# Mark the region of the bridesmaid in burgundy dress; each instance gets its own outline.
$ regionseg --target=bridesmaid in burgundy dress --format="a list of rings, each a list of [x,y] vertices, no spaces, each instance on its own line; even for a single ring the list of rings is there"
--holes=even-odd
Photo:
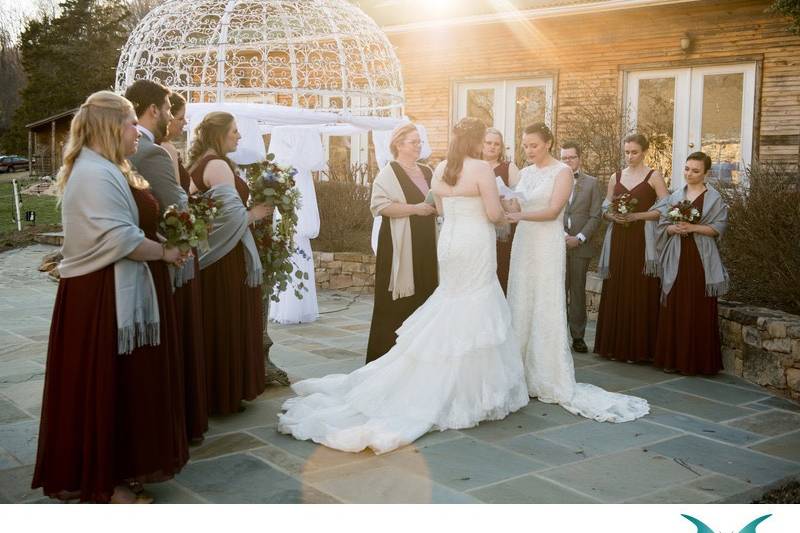
[[[645,165],[645,156],[650,143],[644,135],[634,134],[625,138],[624,151],[628,166],[611,177],[608,184],[606,200],[610,202],[617,196],[627,193],[638,202],[628,215],[620,215],[608,210],[604,216],[611,222],[601,255],[600,271],[604,278],[597,322],[594,352],[611,360],[622,360],[632,363],[652,360],[657,335],[659,304],[659,280],[646,274],[646,251],[645,222],[658,220],[659,212],[653,209],[656,200],[668,195],[662,173]],[[603,256],[608,257],[608,264],[604,266]]]
[[[502,133],[497,128],[487,128],[482,151],[482,159],[488,162],[492,167],[496,176],[501,177],[506,186],[510,186],[509,181],[515,184],[518,180],[519,171],[513,161],[506,161],[505,147]],[[496,246],[497,256],[497,277],[505,294],[507,288],[511,249],[516,228],[516,224],[498,226]]]
[[[714,188],[704,183],[712,162],[710,157],[701,152],[695,152],[687,159],[684,170],[686,186],[672,195],[663,207],[659,228],[659,244],[665,243],[666,253],[662,253],[662,275],[665,279],[662,294],[665,305],[660,311],[654,365],[668,372],[679,372],[686,375],[715,374],[723,369],[716,298],[727,288],[727,275],[721,262],[716,241],[725,228],[727,217],[727,208]],[[689,201],[703,217],[695,223],[673,223],[666,214],[672,206],[684,200]],[[718,280],[706,279],[704,263],[717,264],[719,268],[709,268],[710,276],[717,272]],[[678,272],[670,274],[670,259]],[[678,251],[679,259],[675,260],[670,248]]]
[[[202,326],[204,335],[208,412],[213,415],[234,413],[243,410],[242,400],[253,400],[265,390],[265,362],[262,347],[263,314],[262,307],[262,290],[260,286],[251,287],[246,284],[247,277],[245,249],[241,240],[222,258],[205,267],[201,274],[201,297],[203,304]],[[242,203],[246,205],[249,195],[248,185],[236,176],[235,167],[225,154],[235,151],[240,137],[233,116],[223,112],[208,113],[197,127],[189,155],[190,163],[191,191],[203,193],[216,186],[234,187]],[[248,223],[260,220],[272,213],[272,209],[258,204],[248,211]]]
[[[203,436],[208,428],[208,417],[205,360],[202,325],[202,308],[199,256],[196,249],[193,251],[194,271],[194,278],[184,285],[175,289],[174,295],[178,321],[179,333],[181,338],[185,365],[185,381],[187,434],[191,443],[197,443],[203,440]],[[167,134],[160,144],[169,154],[173,161],[176,177],[188,195],[190,186],[190,176],[183,163],[180,154],[171,141],[181,137],[186,123],[185,114],[187,101],[180,95],[173,92],[169,97],[173,117],[168,126]]]
[[[125,157],[136,152],[139,135],[132,105],[125,99],[106,90],[92,94],[74,117],[57,186],[63,194],[64,259],[59,267],[61,274],[51,325],[36,464],[32,484],[50,497],[94,502],[149,503],[152,498],[135,495],[128,484],[161,481],[174,477],[189,458],[185,431],[182,364],[168,263],[181,264],[184,259],[177,249],[163,247],[156,239],[160,208],[144,180],[132,173]],[[140,298],[125,290],[127,282],[135,284],[145,296]],[[135,273],[150,272],[149,276],[130,275],[131,269]],[[117,131],[119,135],[107,136],[106,131]],[[114,280],[124,285],[121,293]],[[146,297],[154,293],[156,302]]]

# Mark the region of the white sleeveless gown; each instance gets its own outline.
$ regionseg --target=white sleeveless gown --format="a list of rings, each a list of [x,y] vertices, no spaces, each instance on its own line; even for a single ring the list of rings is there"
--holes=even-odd
[[[299,395],[284,402],[277,429],[301,440],[310,440],[338,450],[356,452],[369,448],[379,455],[410,443],[429,431],[473,427],[483,420],[501,419],[526,405],[529,400],[518,343],[512,329],[509,309],[496,276],[495,232],[479,197],[447,197],[442,199],[445,215],[438,242],[440,285],[427,301],[399,327],[396,345],[379,359],[347,375],[337,374],[298,382],[291,387]]]
[[[649,405],[645,399],[609,392],[590,384],[576,383],[573,360],[569,341],[565,291],[566,257],[562,211],[555,220],[540,222],[523,221],[518,224],[513,242],[509,274],[508,297],[513,326],[520,344],[529,394],[543,402],[559,404],[571,413],[599,421],[624,422],[636,419],[649,413]],[[560,162],[541,169],[534,166],[527,167],[520,172],[520,181],[516,188],[525,195],[522,211],[535,211],[548,207],[554,188],[556,174],[567,165]]]

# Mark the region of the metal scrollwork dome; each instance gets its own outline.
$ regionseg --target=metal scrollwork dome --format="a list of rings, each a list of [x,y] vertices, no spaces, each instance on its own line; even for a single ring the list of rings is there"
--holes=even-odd
[[[402,81],[399,62],[389,41],[374,21],[356,6],[344,0],[169,0],[146,15],[131,34],[121,53],[116,75],[116,90],[122,91],[137,79],[154,79],[184,95],[189,102],[243,102],[277,104],[319,110],[343,110],[357,115],[390,116],[403,105]]]

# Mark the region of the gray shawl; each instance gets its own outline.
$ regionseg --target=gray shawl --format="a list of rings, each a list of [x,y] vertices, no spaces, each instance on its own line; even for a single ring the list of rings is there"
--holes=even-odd
[[[696,233],[692,234],[700,256],[705,276],[705,295],[710,296],[721,296],[727,292],[729,284],[729,276],[722,263],[717,244],[717,240],[723,235],[727,225],[727,208],[719,192],[708,184],[704,199],[702,215],[699,224],[708,225],[718,232],[717,238]],[[658,203],[657,207],[661,213],[657,229],[657,247],[659,254],[659,272],[662,288],[661,302],[664,303],[677,277],[681,251],[682,236],[678,235],[669,235],[666,230],[673,223],[667,215],[670,207],[686,199],[686,187],[677,190],[664,200]]]
[[[250,287],[258,287],[262,281],[262,267],[256,245],[248,224],[248,213],[238,193],[233,185],[217,185],[208,190],[204,195],[220,203],[221,207],[218,212],[208,239],[209,249],[200,253],[199,261],[201,271],[227,255],[241,241],[245,250],[246,285]]]
[[[160,344],[160,334],[158,301],[150,270],[146,262],[129,260],[127,256],[146,238],[139,226],[138,209],[129,185],[121,171],[115,164],[88,148],[83,148],[75,162],[62,198],[62,222],[64,230],[63,258],[58,268],[62,278],[76,277],[98,271],[112,264],[114,268],[116,313],[118,334],[118,354],[128,354],[140,346]]]
[[[645,264],[643,274],[653,277],[658,276],[658,257],[656,247],[656,231],[657,221],[647,220],[644,225],[645,245]],[[599,276],[603,279],[607,279],[610,275],[610,262],[612,234],[615,223],[610,222],[607,226],[599,260],[598,269]],[[604,199],[602,206],[602,213],[606,214],[610,207],[611,203],[608,199]],[[656,209],[658,202],[649,209],[651,210]]]

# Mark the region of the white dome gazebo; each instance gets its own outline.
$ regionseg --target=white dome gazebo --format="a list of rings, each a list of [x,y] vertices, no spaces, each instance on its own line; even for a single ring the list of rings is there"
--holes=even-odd
[[[189,103],[243,103],[272,104],[324,111],[341,110],[348,114],[366,116],[399,116],[403,101],[402,81],[399,62],[391,44],[376,23],[359,8],[346,0],[168,0],[146,15],[131,34],[121,53],[117,69],[116,90],[121,91],[138,79],[155,79],[185,96]]]
[[[388,146],[392,130],[402,122],[403,92],[400,65],[390,41],[370,17],[347,0],[168,0],[148,13],[133,31],[121,53],[116,74],[116,91],[122,92],[139,78],[158,81],[186,98],[189,141],[196,125],[211,111],[227,111],[234,115],[242,138],[236,151],[228,156],[239,165],[263,160],[267,153],[263,135],[270,133],[269,149],[279,163],[292,165],[299,171],[295,178],[303,197],[298,217],[296,244],[305,253],[296,255],[292,260],[311,276],[308,294],[299,302],[291,289],[279,294],[280,302],[269,306],[269,318],[286,323],[313,321],[318,315],[310,240],[316,237],[320,224],[312,173],[328,166],[322,138],[345,136],[364,139],[359,144],[368,148],[367,135],[370,131],[379,167],[391,160]],[[420,126],[424,158],[431,154],[425,130]],[[377,217],[373,238],[373,247],[380,221]]]

